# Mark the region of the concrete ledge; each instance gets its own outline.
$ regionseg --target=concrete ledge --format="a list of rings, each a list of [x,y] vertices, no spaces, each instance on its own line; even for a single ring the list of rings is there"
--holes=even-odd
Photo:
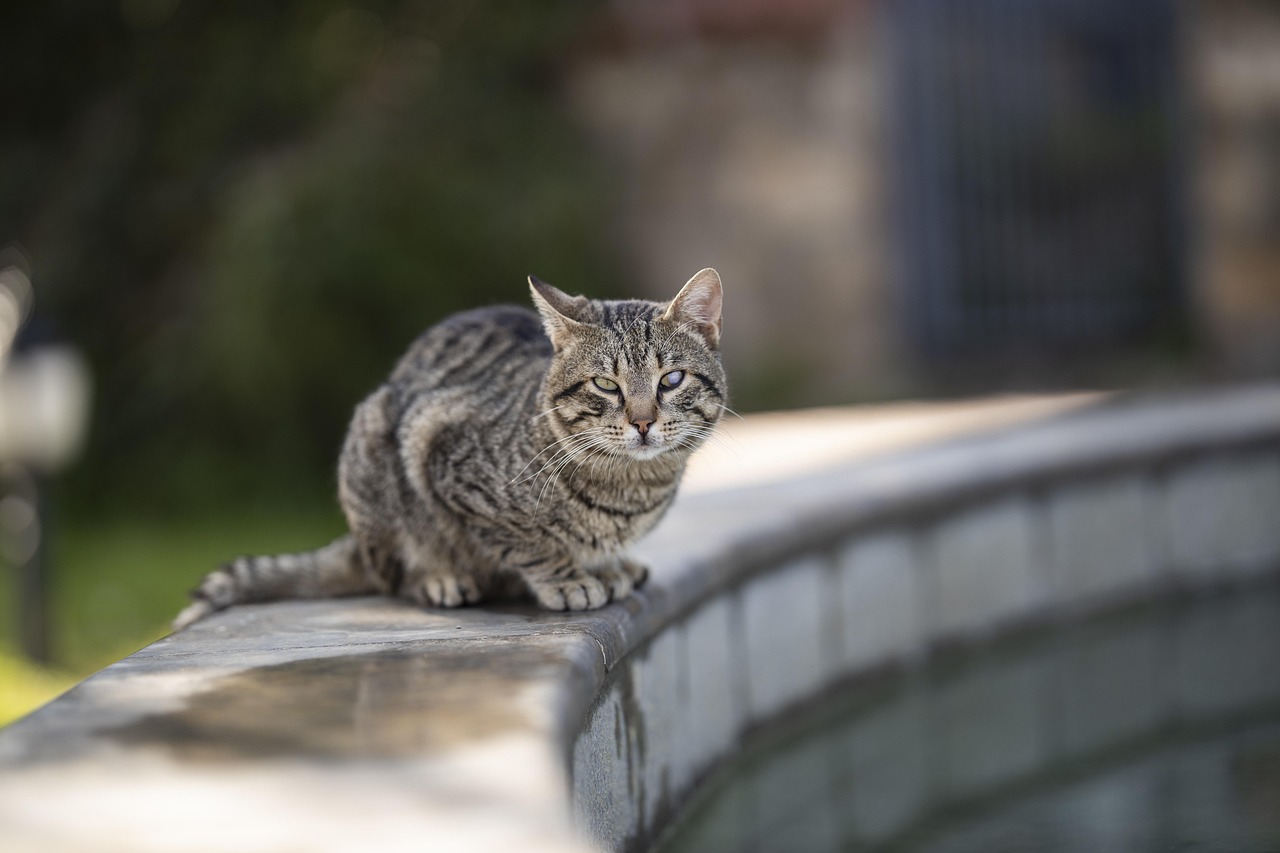
[[[640,550],[655,568],[651,582],[631,600],[590,614],[557,615],[521,606],[426,612],[391,601],[365,599],[239,607],[153,645],[98,674],[49,706],[0,732],[0,848],[7,850],[417,850],[551,850],[639,847],[673,815],[693,784],[736,747],[744,735],[837,682],[871,668],[916,663],[944,644],[976,642],[1007,629],[1182,588],[1241,581],[1272,573],[1280,559],[1280,386],[1263,386],[1154,401],[1042,401],[1014,417],[1007,402],[934,409],[916,420],[961,423],[962,439],[936,428],[927,439],[859,458],[846,439],[867,423],[856,414],[798,415],[764,429],[741,450],[731,489],[691,475],[689,490]],[[793,443],[804,445],[790,454],[807,473],[780,479],[776,462]],[[987,690],[1021,689],[1017,672]],[[1021,721],[1007,720],[999,731],[1017,733]],[[994,779],[1018,768],[990,768]],[[967,698],[948,699],[963,714]]]

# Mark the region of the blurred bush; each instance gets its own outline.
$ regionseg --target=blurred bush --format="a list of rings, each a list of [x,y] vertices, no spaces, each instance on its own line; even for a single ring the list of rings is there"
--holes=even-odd
[[[61,3],[30,0],[7,6],[0,74],[8,82],[0,125],[0,242],[18,241],[32,259],[38,309],[68,338],[86,349],[97,378],[96,409],[86,458],[61,491],[79,514],[135,508],[167,509],[291,495],[328,496],[336,451],[349,413],[419,330],[450,311],[490,302],[526,300],[523,276],[533,271],[568,288],[606,295],[627,289],[603,232],[612,187],[557,102],[557,60],[593,5],[576,1],[547,7],[511,2],[182,2],[171,0]]]
[[[5,686],[0,692],[0,726],[7,724],[68,689],[74,682],[71,676],[40,667],[0,647],[0,685]]]

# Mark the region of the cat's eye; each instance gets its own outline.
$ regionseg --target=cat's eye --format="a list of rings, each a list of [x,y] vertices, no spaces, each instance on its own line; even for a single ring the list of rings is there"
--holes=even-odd
[[[685,376],[685,372],[681,370],[674,370],[663,375],[660,380],[660,386],[667,389],[674,388],[681,384]]]
[[[592,381],[598,389],[608,392],[615,392],[619,390],[619,385],[614,381],[605,377],[595,377]]]

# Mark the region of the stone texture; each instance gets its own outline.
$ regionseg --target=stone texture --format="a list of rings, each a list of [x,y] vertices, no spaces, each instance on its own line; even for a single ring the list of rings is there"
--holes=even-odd
[[[855,721],[843,739],[849,786],[846,837],[856,837],[871,843],[882,842],[904,829],[927,806],[930,796],[933,751],[936,733],[930,726],[929,707],[931,696],[920,690],[910,690]]]
[[[761,850],[833,850],[839,836],[834,811],[825,800],[830,789],[836,758],[822,741],[811,741],[800,744],[775,757],[761,772],[753,774],[754,808],[752,819],[755,847]]]
[[[1167,489],[1168,522],[1171,568],[1179,575],[1192,578],[1213,576],[1221,568],[1224,548],[1230,544],[1224,542],[1224,523],[1227,519],[1222,502],[1224,485],[1219,461],[1204,460],[1181,468],[1170,477]]]
[[[1025,618],[1046,602],[1048,593],[1046,555],[1035,553],[1032,510],[1029,500],[1015,496],[967,512],[941,523],[931,537],[931,553],[933,561],[928,602],[930,628],[936,635],[947,636],[987,630],[1016,618]]]
[[[1193,578],[1246,573],[1271,568],[1280,557],[1280,525],[1277,521],[1276,507],[1280,505],[1280,461],[1275,454],[1250,454],[1246,456],[1214,456],[1180,467],[1170,479],[1168,490],[1169,529],[1172,567],[1181,575]]]
[[[678,841],[663,848],[664,853],[709,853],[713,851],[745,851],[755,849],[756,831],[753,819],[755,799],[753,791],[734,785],[727,795],[717,797],[713,803],[690,816],[693,821],[693,829],[682,833]]]
[[[629,781],[630,772],[626,722],[619,692],[615,686],[596,706],[584,731],[576,741],[573,752],[573,774],[574,808],[578,824],[592,844],[607,849],[617,849],[638,824]]]
[[[718,797],[709,806],[719,822],[731,811],[739,832],[732,847],[684,843],[678,850],[900,849],[1020,850],[1057,837],[1072,849],[1126,849],[1124,830],[1133,828],[1116,809],[1154,807],[1153,835],[1128,837],[1143,850],[1160,838],[1162,812],[1219,801],[1207,814],[1237,827],[1250,816],[1265,819],[1266,809],[1242,812],[1240,806],[1268,802],[1249,786],[1238,761],[1225,762],[1203,781],[1190,774],[1136,791],[1121,782],[1171,759],[1180,764],[1203,748],[1217,753],[1224,731],[1252,739],[1263,757],[1275,741],[1274,727],[1266,727],[1280,680],[1273,657],[1250,652],[1274,643],[1280,624],[1280,589],[1259,585],[1223,594],[1122,611],[1032,637],[957,654],[948,661],[843,694],[844,708],[827,707],[832,722],[799,727],[730,769],[728,806]],[[1203,647],[1220,641],[1231,651],[1202,656],[1218,664],[1235,656],[1251,658],[1232,683],[1250,682],[1251,689],[1228,688],[1218,666],[1200,666],[1175,690],[1179,669],[1172,655],[1185,643]],[[1042,800],[1057,809],[1054,823],[1007,819]],[[1272,849],[1246,831],[1227,844],[1232,849]],[[1212,697],[1211,703],[1188,707],[1180,691]],[[1071,796],[1078,787],[1086,800]]]
[[[919,652],[922,640],[920,612],[922,608],[919,571],[914,559],[914,539],[904,532],[896,531],[857,538],[841,551],[839,581],[844,672],[849,672],[895,660],[908,658]]]
[[[631,666],[631,702],[641,730],[637,759],[642,765],[642,785],[640,795],[645,826],[653,825],[663,805],[671,806],[692,780],[693,768],[685,758],[689,754],[691,709],[689,702],[687,655],[683,626],[676,625],[660,633]]]
[[[1280,657],[1274,650],[1280,649],[1280,609],[1273,600],[1259,598],[1229,610],[1193,611],[1179,621],[1166,651],[1174,669],[1174,690],[1179,712],[1190,721],[1252,706],[1265,706],[1280,699],[1276,688]],[[1254,648],[1259,651],[1256,655],[1240,656],[1225,650],[1228,646]],[[1228,634],[1236,638],[1231,644],[1212,642],[1213,638]]]
[[[832,595],[833,578],[826,561],[818,558],[808,558],[750,581],[741,593],[748,680],[748,703],[753,720],[765,720],[787,706],[816,692],[833,676],[838,653],[825,635],[825,627],[833,622],[828,609],[839,605]]]
[[[1172,669],[1168,660],[1167,633],[1147,626],[1132,628],[1126,625],[1119,628],[1099,627],[1082,636],[1076,636],[1055,650],[1054,737],[1058,749],[1067,757],[1081,757],[1156,730],[1171,717]]]
[[[1148,509],[1152,501],[1151,486],[1138,476],[1131,475],[1059,488],[1048,498],[1049,543],[1054,591],[1063,603],[1098,600],[1152,581],[1157,566]]]
[[[941,739],[939,785],[950,796],[975,795],[1025,774],[1050,755],[1050,741],[1046,707],[1051,685],[1046,662],[1039,660],[1014,660],[1002,666],[989,664],[971,672],[965,672],[938,687],[934,695],[936,701],[934,723]]]
[[[1280,561],[1280,513],[1276,512],[1280,504],[1280,452],[1242,455],[1227,467],[1233,489],[1239,492],[1234,514],[1229,517],[1229,543],[1226,549],[1226,568],[1230,572],[1251,574],[1274,568]]]
[[[743,700],[745,686],[742,681],[743,648],[733,617],[736,600],[723,596],[704,605],[688,619],[685,629],[686,671],[688,675],[688,739],[685,752],[675,766],[675,776],[688,778],[729,751],[747,722],[747,709]]]

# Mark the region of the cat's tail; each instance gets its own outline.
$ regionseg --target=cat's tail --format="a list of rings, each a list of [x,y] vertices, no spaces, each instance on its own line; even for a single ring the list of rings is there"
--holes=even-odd
[[[235,604],[291,599],[335,597],[378,592],[380,588],[364,570],[353,538],[349,534],[317,550],[272,556],[239,557],[208,574],[192,593],[193,603],[180,612],[173,622],[173,630],[178,631],[211,614]]]

